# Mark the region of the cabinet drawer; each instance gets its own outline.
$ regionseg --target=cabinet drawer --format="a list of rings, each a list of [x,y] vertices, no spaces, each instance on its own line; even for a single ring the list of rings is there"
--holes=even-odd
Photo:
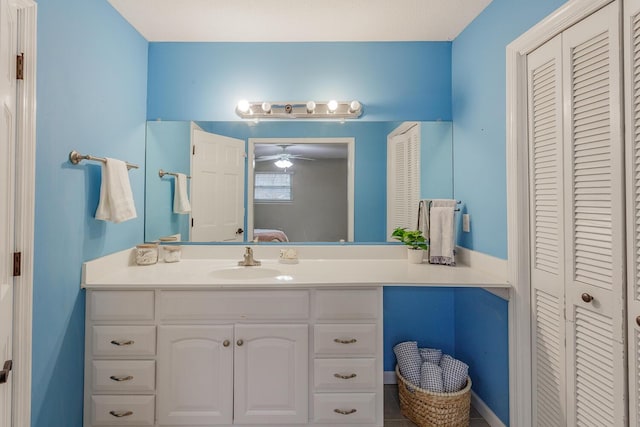
[[[320,324],[315,326],[314,331],[314,350],[316,354],[352,354],[375,355],[376,351],[376,324]]]
[[[160,313],[161,319],[166,321],[189,320],[243,319],[306,319],[309,315],[309,291],[168,291],[163,291],[160,295]]]
[[[92,425],[96,427],[99,426],[152,426],[154,423],[154,396],[139,396],[125,395],[115,396],[105,395],[99,396],[94,395],[92,398]]]
[[[156,340],[155,326],[93,326],[93,356],[155,356]]]
[[[314,362],[314,383],[316,391],[347,390],[371,390],[376,388],[375,359],[370,358],[368,359],[316,359]]]
[[[89,296],[88,307],[90,315],[90,319],[96,321],[105,321],[126,320],[133,321],[154,320],[154,291],[90,291]]]
[[[315,314],[317,319],[322,320],[368,319],[375,319],[378,317],[379,303],[377,290],[319,290],[315,296]]]
[[[342,424],[359,423],[374,423],[376,420],[376,404],[375,393],[316,393],[314,396],[314,421],[317,422]]]
[[[155,388],[155,361],[107,360],[94,360],[92,363],[92,380],[94,392],[153,392]]]

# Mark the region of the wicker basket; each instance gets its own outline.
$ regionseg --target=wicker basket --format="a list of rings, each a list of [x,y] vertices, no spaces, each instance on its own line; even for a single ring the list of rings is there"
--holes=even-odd
[[[416,387],[403,378],[397,366],[395,370],[398,381],[398,388],[401,413],[419,427],[469,427],[471,378],[467,378],[467,384],[461,391],[450,393],[440,393],[432,392]]]

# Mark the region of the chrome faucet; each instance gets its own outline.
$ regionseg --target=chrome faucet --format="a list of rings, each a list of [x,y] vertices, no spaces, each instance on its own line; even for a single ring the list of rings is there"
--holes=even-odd
[[[242,261],[238,261],[238,265],[241,266],[259,266],[261,265],[261,261],[255,260],[253,256],[253,252],[252,248],[247,246]]]

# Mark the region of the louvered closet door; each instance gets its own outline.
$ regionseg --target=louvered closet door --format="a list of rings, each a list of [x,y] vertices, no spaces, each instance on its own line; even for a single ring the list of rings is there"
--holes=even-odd
[[[533,421],[533,426],[556,427],[566,425],[565,339],[564,292],[564,241],[563,210],[562,85],[561,36],[559,35],[527,56],[528,78],[529,128],[529,153],[531,272],[532,306],[533,314],[532,321]]]
[[[417,124],[402,134],[389,137],[387,144],[387,169],[388,173],[387,184],[387,238],[392,242],[391,233],[396,227],[403,227],[415,230],[417,223],[418,204],[420,199],[420,125]]]
[[[567,373],[568,397],[567,426],[626,426],[626,376],[624,338],[625,253],[624,248],[624,190],[623,149],[621,129],[619,4],[614,2],[567,30],[563,34],[563,97],[567,113],[564,124],[564,149],[565,213],[566,272],[565,288],[567,327]]]
[[[628,355],[629,413],[631,426],[640,426],[640,324],[637,319],[640,314],[640,0],[628,0],[624,2],[625,90],[625,106],[626,126],[627,216],[628,237],[627,242],[627,304]]]

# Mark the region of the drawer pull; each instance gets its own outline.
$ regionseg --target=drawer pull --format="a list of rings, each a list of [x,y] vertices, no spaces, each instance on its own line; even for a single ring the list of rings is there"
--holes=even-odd
[[[230,345],[230,341],[228,340],[224,340],[223,342],[223,346],[226,347],[228,347]]]
[[[237,341],[237,345],[240,346],[242,346],[244,343],[242,339],[241,339]]]
[[[334,409],[334,412],[343,415],[349,415],[354,413],[358,411],[354,408],[349,410],[338,409]]]
[[[132,376],[119,376],[121,377],[114,376],[110,376],[110,379],[114,381],[120,382],[124,381],[128,381],[133,380],[134,377]]]
[[[357,339],[354,338],[350,339],[344,339],[336,338],[335,337],[334,342],[341,344],[352,344],[357,342]]]
[[[122,340],[118,341],[119,340],[113,340],[112,339],[111,344],[118,346],[124,346],[133,345],[135,342],[132,340],[125,340],[127,341]]]
[[[119,418],[125,417],[133,415],[133,411],[113,411],[113,410],[109,412],[112,416]]]
[[[334,377],[341,379],[346,379],[344,380],[351,379],[356,377],[358,376],[354,373],[346,375],[337,373],[336,374],[335,372]]]

